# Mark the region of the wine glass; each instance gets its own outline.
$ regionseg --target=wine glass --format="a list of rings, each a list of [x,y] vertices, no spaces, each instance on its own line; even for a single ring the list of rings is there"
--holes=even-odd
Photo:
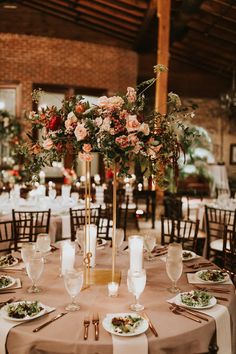
[[[21,249],[21,257],[23,261],[25,266],[26,266],[27,263],[29,259],[30,258],[34,256],[36,252],[36,243],[34,242],[26,242],[28,243],[23,243]]]
[[[144,309],[144,306],[140,304],[139,303],[139,298],[141,294],[144,290],[146,283],[146,273],[145,269],[140,270],[142,271],[135,271],[129,270],[128,275],[127,284],[128,282],[128,288],[130,292],[132,292],[135,297],[135,304],[133,304],[129,307],[134,311],[140,311]]]
[[[182,246],[181,244],[173,243],[174,244],[169,244],[168,248],[168,252],[166,262],[166,271],[168,276],[172,282],[172,287],[167,289],[172,293],[176,293],[180,291],[180,290],[177,286],[177,282],[179,279],[182,273],[183,268],[182,255]]]
[[[50,235],[46,233],[41,233],[37,235],[37,242],[36,240],[37,251],[41,252],[45,256],[47,252],[49,252],[51,248],[50,246],[51,242]],[[44,263],[46,263],[46,261],[44,258]]]
[[[146,235],[144,238],[144,248],[147,252],[147,258],[145,258],[149,261],[153,259],[152,254],[153,253],[151,253],[154,248],[156,244],[156,238],[152,235]]]
[[[32,285],[28,290],[29,293],[37,293],[41,291],[36,285],[37,282],[41,276],[44,266],[44,261],[42,255],[39,253],[35,253],[35,255],[29,258],[27,264],[26,263],[26,268],[28,276],[32,282]]]
[[[76,269],[72,270],[67,270],[64,275],[64,281],[65,287],[68,293],[71,297],[71,303],[66,306],[66,310],[71,311],[75,311],[80,309],[80,305],[76,303],[75,299],[78,294],[80,293],[83,283],[83,271],[75,270]]]
[[[115,245],[116,243],[116,251],[117,249],[116,254],[119,255],[120,253],[120,251],[119,250],[122,245],[122,244],[124,240],[124,230],[122,229],[117,229],[116,232]]]

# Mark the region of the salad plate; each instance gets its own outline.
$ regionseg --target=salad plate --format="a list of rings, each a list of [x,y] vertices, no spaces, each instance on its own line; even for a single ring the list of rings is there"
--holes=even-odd
[[[5,275],[1,275],[0,278],[0,291],[4,289],[6,289],[14,285],[15,283],[15,279],[13,277]]]
[[[10,253],[9,255],[5,255],[0,257],[0,268],[3,268],[15,266],[17,263],[18,265],[18,260],[15,256],[14,258]]]
[[[215,297],[211,295],[207,292],[198,290],[192,290],[192,291],[180,293],[176,296],[175,303],[177,305],[179,305],[187,308],[198,309],[207,309],[212,307],[216,305],[217,301]]]
[[[0,311],[1,314],[3,318],[12,321],[17,321],[15,322],[32,320],[41,316],[46,312],[46,310],[45,306],[41,303],[37,301],[19,301],[17,302],[13,302],[4,306]]]
[[[213,283],[222,283],[228,280],[229,280],[229,275],[221,270],[213,270],[205,269],[207,270],[202,270],[195,273],[195,276],[200,280],[204,282]]]
[[[135,313],[118,313],[114,314],[107,314],[102,323],[105,330],[110,333],[115,335],[128,337],[133,336],[135,336],[144,333],[149,327],[148,321],[146,319]]]
[[[193,259],[197,257],[196,253],[188,250],[183,250],[182,253],[182,260],[184,261],[188,261]]]

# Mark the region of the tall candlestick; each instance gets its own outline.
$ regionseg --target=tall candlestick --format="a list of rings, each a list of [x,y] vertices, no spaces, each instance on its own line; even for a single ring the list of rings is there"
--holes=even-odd
[[[86,230],[86,240],[85,255],[86,257],[86,254],[91,253],[90,263],[90,267],[94,267],[95,266],[96,252],[97,234],[97,226],[93,224],[89,225],[87,225]]]
[[[144,239],[142,236],[134,235],[135,236],[130,236],[128,240],[129,244],[130,262],[130,270],[133,271],[141,271],[143,268],[143,249]]]

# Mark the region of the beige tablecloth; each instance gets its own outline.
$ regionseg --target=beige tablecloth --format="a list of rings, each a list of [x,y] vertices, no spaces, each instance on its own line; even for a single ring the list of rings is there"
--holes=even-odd
[[[113,354],[111,335],[104,330],[101,323],[107,313],[124,312],[129,311],[129,306],[134,300],[132,295],[127,291],[126,277],[128,266],[128,253],[121,255],[117,260],[117,267],[122,270],[122,278],[118,298],[108,297],[107,286],[93,286],[81,292],[78,299],[82,309],[78,312],[70,313],[46,327],[37,333],[32,333],[33,329],[62,311],[70,299],[64,287],[63,279],[59,277],[59,250],[48,257],[49,262],[45,264],[45,269],[40,284],[43,290],[41,294],[29,295],[25,289],[31,284],[26,275],[22,274],[23,288],[17,291],[17,298],[22,298],[32,300],[38,299],[45,304],[57,308],[55,312],[31,322],[24,323],[11,329],[7,341],[7,347],[9,354],[63,354],[67,353],[74,354]],[[139,301],[145,305],[145,310],[158,331],[159,337],[155,337],[150,330],[146,331],[149,348],[149,354],[192,354],[207,352],[210,340],[215,330],[215,322],[211,317],[208,322],[197,323],[181,316],[174,315],[169,309],[169,304],[165,301],[173,296],[166,290],[170,283],[165,271],[165,263],[157,258],[152,262],[145,261],[144,265],[147,271],[147,285]],[[92,323],[89,328],[89,337],[87,341],[83,341],[83,324],[84,316],[89,313],[92,319],[93,312],[98,312],[100,317],[100,341],[94,341],[94,329]],[[236,354],[236,298],[233,285],[223,285],[228,289],[232,289],[228,302],[221,303],[228,307],[232,322],[233,353]],[[111,268],[111,248],[107,247],[97,252],[96,268]],[[187,278],[184,272],[178,284],[184,292],[192,289],[192,285],[187,283]],[[0,295],[2,301],[10,295]],[[82,259],[78,257],[76,262],[81,265]]]

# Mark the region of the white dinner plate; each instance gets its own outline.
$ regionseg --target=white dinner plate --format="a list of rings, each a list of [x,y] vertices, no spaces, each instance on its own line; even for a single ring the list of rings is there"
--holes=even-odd
[[[193,251],[183,250],[182,253],[182,260],[184,261],[188,261],[193,259],[196,258],[197,254],[196,256],[196,253],[192,252]],[[184,252],[190,253],[188,254],[190,255],[186,258],[183,257]]]
[[[143,333],[148,329],[149,325],[147,320],[142,317],[142,319],[141,323],[135,328],[133,332],[127,333],[118,333],[114,331],[114,328],[111,322],[113,317],[124,317],[130,315],[133,317],[137,317],[135,316],[141,317],[137,314],[133,312],[134,313],[125,313],[109,314],[105,317],[102,323],[103,326],[105,330],[112,334],[126,337],[135,336]]]
[[[223,283],[229,280],[229,275],[226,273],[224,273],[224,279],[217,281],[205,280],[200,277],[201,274],[205,272],[207,272],[210,270],[206,269],[205,270],[201,270],[195,273],[195,275],[200,281],[201,279],[201,282],[211,283],[214,284],[219,283]],[[216,270],[211,270],[209,271],[213,272]]]
[[[10,282],[7,286],[4,286],[0,287],[0,293],[1,291],[2,290],[8,288],[14,285],[16,280],[12,277],[11,276],[3,275],[1,276],[0,277],[1,278],[7,278],[11,281]]]
[[[209,304],[205,306],[190,306],[182,302],[181,298],[181,294],[180,292],[176,297],[175,300],[175,304],[178,305],[188,308],[197,309],[207,309],[212,307],[216,305],[217,303],[217,301],[215,297],[212,297],[210,300]],[[186,293],[182,293],[183,294],[187,293],[189,292],[184,292]]]
[[[3,318],[8,320],[17,322],[26,321],[32,320],[37,318],[43,315],[46,311],[46,309],[44,305],[43,304],[39,302],[39,307],[40,305],[43,309],[40,312],[33,316],[27,316],[24,318],[14,318],[9,316],[7,310],[8,306],[16,305],[20,303],[25,302],[26,301],[20,301],[16,302],[13,302],[4,306],[0,311],[1,314]],[[35,301],[27,301],[28,305],[29,304]]]
[[[12,264],[5,264],[0,266],[0,268],[4,268],[16,266],[14,265],[18,264],[19,261],[18,260],[15,256],[14,258],[13,256],[14,260]]]
[[[107,240],[103,239],[99,239],[101,240],[101,243],[98,243],[97,241],[97,248],[99,248],[105,246],[107,244]]]

